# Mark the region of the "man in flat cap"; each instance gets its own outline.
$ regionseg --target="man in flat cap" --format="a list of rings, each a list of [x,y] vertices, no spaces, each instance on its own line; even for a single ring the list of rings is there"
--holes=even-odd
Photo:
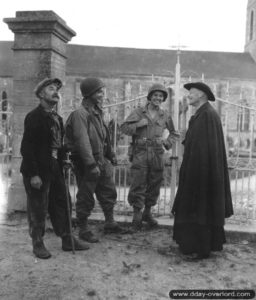
[[[116,165],[116,157],[111,145],[109,131],[103,119],[103,113],[102,108],[104,96],[104,83],[99,78],[89,77],[81,80],[80,88],[83,98],[81,106],[70,114],[65,125],[65,146],[71,153],[71,158],[73,162],[78,187],[76,207],[76,211],[79,229],[79,237],[84,240],[90,243],[95,243],[99,241],[98,237],[89,229],[88,221],[95,204],[94,193],[99,202],[105,216],[104,233],[122,233],[124,230],[114,220],[113,210],[116,203],[117,194],[113,178],[113,169],[112,165]]]
[[[219,115],[208,101],[215,101],[214,95],[209,87],[205,84],[201,82],[187,83],[183,86],[189,91],[188,102],[197,110],[191,118],[189,122],[189,127],[183,142],[184,148],[184,154],[179,176],[179,184],[172,211],[174,215],[174,220],[173,239],[178,243],[180,250],[183,254],[192,254],[192,258],[200,259],[209,257],[211,251],[221,251],[225,242],[224,221],[233,214],[233,209],[230,188],[230,184],[224,139],[221,121]]]
[[[43,237],[45,232],[45,220],[48,211],[56,235],[61,237],[62,241],[62,248],[64,251],[79,250],[86,250],[90,247],[76,240],[70,231],[68,215],[71,211],[68,211],[67,196],[64,178],[62,170],[64,157],[63,144],[63,138],[64,132],[62,119],[54,110],[60,98],[59,90],[62,86],[62,82],[57,78],[46,78],[37,85],[35,89],[35,94],[39,98],[40,104],[26,115],[24,123],[24,132],[21,144],[21,154],[22,156],[21,171],[27,196],[27,209],[29,228],[29,232],[32,239],[33,252],[37,258],[46,259],[51,257],[50,252],[46,249],[43,241]]]

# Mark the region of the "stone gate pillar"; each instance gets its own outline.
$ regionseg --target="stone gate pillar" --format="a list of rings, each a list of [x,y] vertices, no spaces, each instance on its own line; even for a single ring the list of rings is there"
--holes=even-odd
[[[15,18],[5,18],[4,22],[8,24],[9,29],[15,34],[13,49],[14,68],[13,77],[13,133],[12,156],[12,173],[11,184],[8,194],[8,211],[22,211],[26,210],[26,197],[22,181],[22,177],[19,171],[21,161],[20,150],[20,145],[24,127],[23,127],[25,115],[39,103],[33,92],[37,83],[46,77],[58,77],[65,82],[66,64],[66,45],[76,33],[72,29],[67,26],[65,21],[52,11],[18,11]]]

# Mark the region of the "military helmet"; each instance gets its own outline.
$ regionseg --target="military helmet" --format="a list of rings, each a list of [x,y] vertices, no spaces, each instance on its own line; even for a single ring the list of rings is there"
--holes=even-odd
[[[80,85],[80,90],[84,98],[85,97],[89,97],[96,92],[96,91],[105,86],[103,82],[100,79],[96,78],[90,77],[83,80],[82,81]]]
[[[148,92],[147,99],[150,100],[152,93],[156,91],[160,91],[163,92],[164,96],[164,102],[168,96],[168,94],[167,89],[164,87],[165,86],[159,83],[156,83],[154,84],[149,88]]]

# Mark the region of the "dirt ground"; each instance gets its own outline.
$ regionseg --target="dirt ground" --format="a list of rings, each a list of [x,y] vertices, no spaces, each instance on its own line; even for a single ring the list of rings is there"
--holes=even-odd
[[[93,229],[97,231],[101,239],[100,243],[92,244],[88,251],[78,252],[74,255],[69,252],[62,252],[61,247],[61,240],[55,236],[49,227],[46,232],[45,243],[48,249],[52,254],[52,258],[47,260],[41,260],[34,257],[32,251],[31,241],[28,235],[25,216],[2,222],[0,226],[0,264],[1,268],[0,279],[0,299],[7,300],[31,299],[35,300],[46,299],[90,299],[94,300],[105,299],[154,300],[169,299],[169,290],[176,289],[256,289],[256,244],[243,241],[227,243],[223,252],[212,254],[209,259],[195,262],[188,259],[179,253],[176,245],[171,239],[170,229],[161,228],[150,231],[146,229],[139,233],[124,235],[103,235],[103,223],[92,224]],[[172,250],[164,255],[158,253],[158,246],[170,245]]]

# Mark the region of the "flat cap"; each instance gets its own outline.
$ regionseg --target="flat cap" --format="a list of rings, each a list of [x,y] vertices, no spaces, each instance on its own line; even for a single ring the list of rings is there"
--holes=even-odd
[[[43,88],[51,84],[55,84],[56,85],[58,90],[62,87],[62,81],[60,79],[56,78],[47,78],[43,79],[41,82],[40,81],[37,85],[34,90],[35,93],[38,98],[39,96],[39,94]]]
[[[215,97],[209,86],[202,82],[190,82],[192,83],[188,83],[184,85],[184,89],[185,88],[188,90],[192,89],[190,88],[195,88],[204,92],[207,96],[209,101],[215,101]]]

